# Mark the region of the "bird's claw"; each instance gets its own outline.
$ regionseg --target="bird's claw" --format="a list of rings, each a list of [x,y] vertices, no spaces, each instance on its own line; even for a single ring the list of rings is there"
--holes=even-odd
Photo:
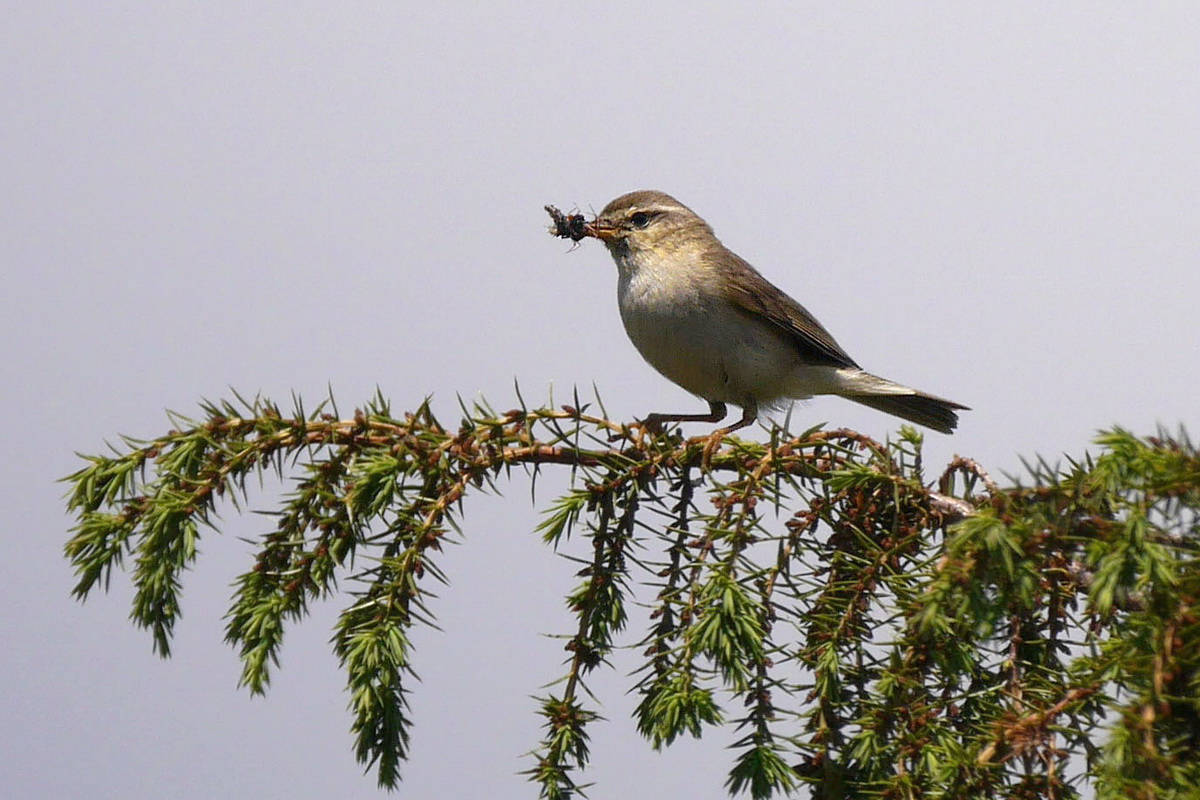
[[[654,436],[660,435],[665,431],[664,421],[655,414],[651,414],[644,419],[636,422],[637,426],[647,433]]]
[[[701,467],[704,472],[710,471],[713,457],[723,441],[725,433],[723,429],[719,429],[707,437],[707,441],[702,453]]]

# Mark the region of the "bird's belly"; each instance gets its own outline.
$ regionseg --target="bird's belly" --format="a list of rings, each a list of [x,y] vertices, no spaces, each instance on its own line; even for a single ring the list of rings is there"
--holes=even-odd
[[[632,302],[621,305],[622,318],[628,335],[645,360],[660,373],[684,389],[705,399],[743,405],[750,399],[764,405],[785,396],[798,397],[807,394],[794,392],[796,370],[801,368],[795,350],[787,340],[768,326],[759,324],[732,310],[718,310],[698,305],[674,311],[648,308]]]

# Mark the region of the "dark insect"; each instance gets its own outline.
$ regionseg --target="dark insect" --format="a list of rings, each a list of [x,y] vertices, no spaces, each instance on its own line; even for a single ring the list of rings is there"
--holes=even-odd
[[[575,242],[579,242],[587,235],[585,231],[586,220],[582,214],[576,214],[566,215],[554,206],[548,205],[544,207],[551,217],[554,223],[549,229],[552,235],[561,238],[568,238]]]

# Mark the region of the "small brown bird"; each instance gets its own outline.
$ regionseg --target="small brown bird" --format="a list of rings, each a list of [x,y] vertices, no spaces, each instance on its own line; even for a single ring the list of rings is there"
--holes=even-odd
[[[663,192],[642,190],[619,196],[573,238],[593,237],[604,242],[619,269],[618,294],[620,312],[627,334],[644,359],[665,377],[709,403],[709,414],[651,414],[643,421],[654,428],[671,421],[721,422],[727,415],[726,403],[743,408],[741,420],[716,432],[722,434],[753,424],[762,408],[823,394],[840,396],[943,433],[951,433],[958,423],[957,410],[970,410],[964,405],[906,387],[864,371],[805,308],[779,289],[717,239],[711,227],[693,211]]]

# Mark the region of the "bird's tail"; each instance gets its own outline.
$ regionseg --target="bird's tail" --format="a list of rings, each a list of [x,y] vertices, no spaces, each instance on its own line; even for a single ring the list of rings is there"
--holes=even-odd
[[[951,434],[959,422],[956,410],[971,410],[964,405],[939,397],[918,391],[864,372],[859,372],[837,393],[845,398],[923,426],[942,433]]]

